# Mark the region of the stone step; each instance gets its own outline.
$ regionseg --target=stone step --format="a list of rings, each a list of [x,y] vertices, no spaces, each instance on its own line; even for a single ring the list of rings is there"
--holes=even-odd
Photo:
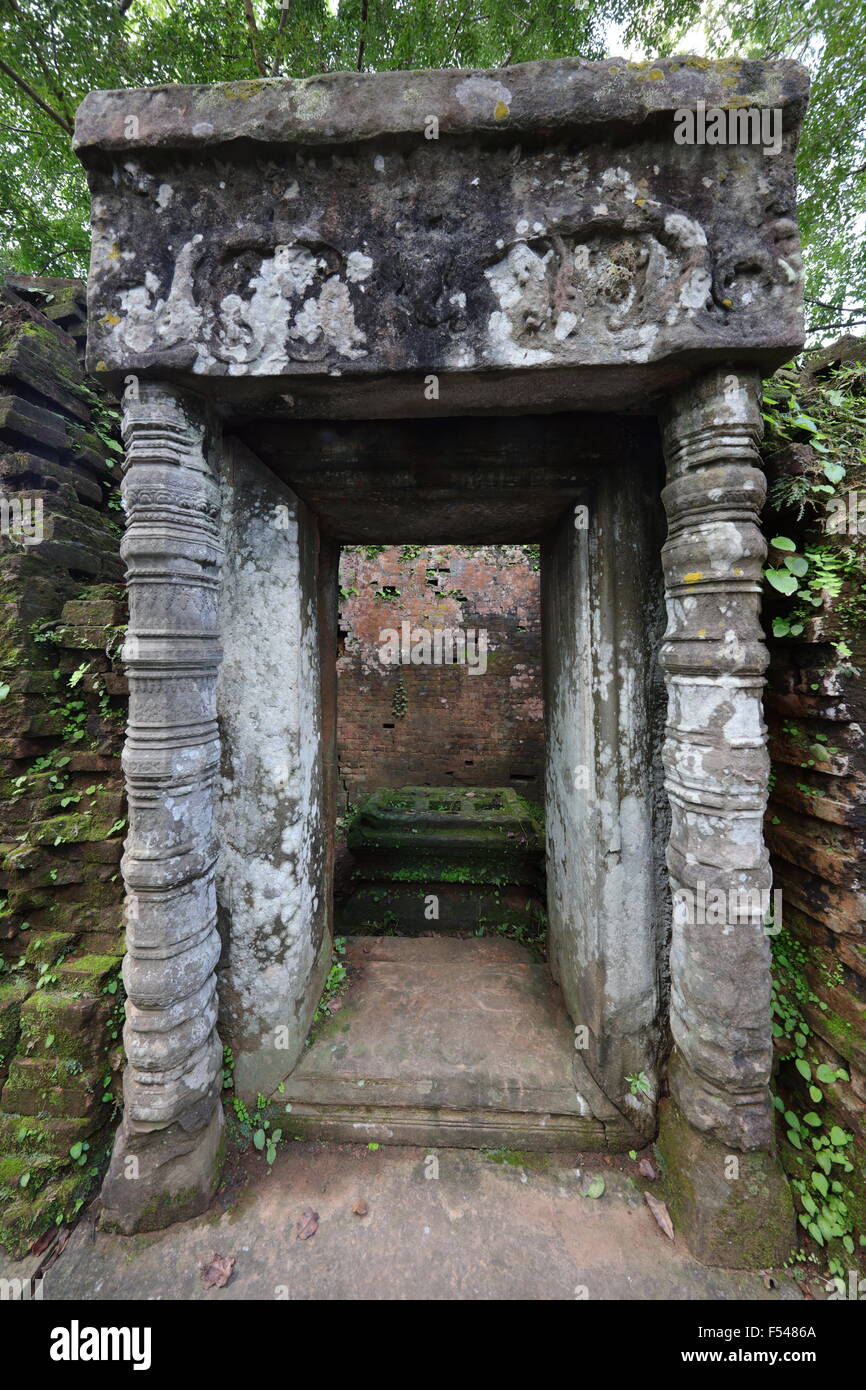
[[[306,1054],[274,1099],[287,1106],[286,1127],[289,1133],[340,1141],[537,1150],[626,1149],[645,1142],[609,1105],[591,1103],[577,1090],[572,1025],[546,965],[536,964],[526,950],[510,940],[386,937],[348,939],[345,959],[350,967],[350,985],[338,1011],[320,1025]]]
[[[454,938],[432,934],[428,936],[406,937],[351,937],[347,939],[346,961],[358,966],[374,962],[384,962],[412,964],[427,962],[443,965],[457,965],[532,964],[531,959],[526,950],[515,941],[504,938]]]

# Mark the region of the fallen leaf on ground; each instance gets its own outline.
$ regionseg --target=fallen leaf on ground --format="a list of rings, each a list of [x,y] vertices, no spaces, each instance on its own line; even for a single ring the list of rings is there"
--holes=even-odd
[[[585,1188],[583,1192],[583,1196],[595,1199],[600,1198],[603,1194],[605,1190],[605,1182],[602,1177],[598,1176],[593,1178]]]
[[[201,1262],[199,1266],[204,1287],[208,1289],[215,1287],[224,1287],[232,1276],[236,1262],[235,1257],[224,1257],[215,1252],[211,1256],[209,1262]]]
[[[665,1203],[648,1192],[644,1192],[644,1199],[659,1227],[672,1242],[675,1238],[673,1225]]]
[[[363,1217],[368,1214],[368,1205],[365,1199],[358,1197],[352,1207],[353,1214]]]
[[[57,1240],[50,1246],[34,1277],[43,1277],[45,1273],[56,1261],[63,1251],[69,1239],[71,1232],[69,1227],[61,1227]]]
[[[341,1009],[343,1005],[341,999],[333,999],[327,1002],[326,1007],[329,1012],[333,1014]]]
[[[651,1161],[646,1158],[642,1158],[638,1164],[638,1169],[639,1173],[650,1181],[654,1181],[658,1175],[657,1171]]]
[[[296,1238],[302,1240],[308,1239],[314,1235],[318,1229],[319,1219],[319,1214],[308,1207],[302,1214],[301,1218],[297,1224]]]
[[[798,1286],[806,1299],[809,1300],[814,1301],[814,1296],[811,1289],[808,1284],[802,1281],[798,1281]]]
[[[30,1253],[37,1256],[43,1254],[49,1247],[57,1237],[59,1229],[57,1226],[52,1226],[30,1245]]]

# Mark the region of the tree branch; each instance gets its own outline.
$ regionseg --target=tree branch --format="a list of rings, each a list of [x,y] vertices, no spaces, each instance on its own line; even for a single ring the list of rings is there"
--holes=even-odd
[[[848,329],[866,324],[866,319],[858,320],[842,320],[826,324],[822,323],[808,325],[807,332],[823,332],[843,328]]]
[[[73,133],[73,126],[63,117],[42,99],[42,98],[29,83],[2,59],[0,59],[0,70],[4,73],[70,137]]]
[[[277,76],[280,63],[279,50],[279,42],[285,30],[293,0],[281,0],[281,12],[277,32],[275,38],[276,50],[271,69],[270,74],[271,78]]]
[[[368,20],[368,0],[362,0],[360,18],[360,26],[359,41],[357,57],[357,72],[363,71],[363,63],[366,41],[366,32]]]
[[[817,299],[810,296],[804,295],[804,301],[818,307],[838,312],[847,313],[855,313],[866,312],[866,306],[852,306],[848,308],[841,302],[828,302]]]
[[[252,0],[244,0],[244,8],[250,40],[250,44],[255,66],[260,76],[264,77],[268,72],[262,59],[259,47],[259,33],[255,17]]]
[[[35,62],[40,70],[48,91],[52,94],[56,104],[56,111],[64,117],[71,129],[74,118],[74,105],[71,113],[67,109],[67,95],[60,82],[57,70],[56,49],[54,54],[55,60],[54,66],[47,62],[33,31],[31,16],[20,7],[16,0],[5,0],[5,5],[18,19],[23,36]]]

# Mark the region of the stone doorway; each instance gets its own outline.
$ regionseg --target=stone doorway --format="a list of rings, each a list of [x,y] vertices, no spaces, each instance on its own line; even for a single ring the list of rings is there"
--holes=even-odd
[[[334,639],[335,544],[449,539],[477,543],[527,540],[540,542],[547,759],[546,765],[548,949],[550,967],[582,1045],[566,1061],[579,1072],[572,1104],[595,1113],[583,1094],[591,1090],[607,1117],[654,1132],[662,1022],[666,897],[662,858],[667,835],[660,756],[664,701],[657,659],[661,628],[662,463],[659,430],[653,417],[584,414],[532,417],[278,425],[257,418],[242,430],[243,468],[232,494],[244,499],[227,534],[220,705],[224,712],[224,759],[247,766],[261,758],[262,733],[236,754],[232,730],[245,703],[279,710],[285,668],[273,662],[273,633],[286,598],[287,577],[272,564],[256,562],[258,592],[237,603],[232,574],[248,574],[250,515],[269,526],[283,505],[315,534],[328,559],[317,576],[319,656],[305,658],[322,687],[320,736],[314,721],[302,731],[304,744],[321,736],[320,877],[310,868],[306,889],[324,917],[331,846],[324,832],[334,804],[333,691],[329,691]],[[300,1052],[322,962],[305,970],[286,962],[252,976],[249,958],[261,959],[261,917],[238,892],[246,869],[228,851],[222,867],[223,894],[231,893],[231,938],[220,969],[223,1036],[234,1052],[237,1081],[248,1094],[271,1094]],[[265,840],[274,833],[261,818],[261,785],[257,779],[241,790],[235,781],[222,803],[229,846],[239,819],[261,824]],[[278,854],[269,874],[274,893],[285,893],[286,871]],[[284,713],[283,740],[297,738],[295,705]],[[313,584],[312,567],[306,580],[296,580],[302,607]],[[286,1018],[287,998],[295,1003],[296,1025]],[[243,613],[241,626],[231,617],[229,603]],[[271,547],[285,546],[278,529]]]
[[[653,67],[566,59],[488,73],[332,74],[306,82],[92,94],[79,112],[76,141],[95,195],[88,363],[126,391],[130,712],[125,759],[130,805],[125,1115],[105,1189],[106,1218],[128,1231],[200,1208],[213,1192],[221,1139],[219,1030],[236,1041],[240,1087],[268,1092],[300,1053],[330,953],[328,834],[334,773],[334,686],[321,652],[333,650],[336,557],[341,538],[536,537],[545,545],[550,954],[568,1009],[590,1032],[585,1066],[615,1106],[630,1076],[659,1077],[662,901],[671,889],[670,1050],[659,1128],[679,1224],[697,1253],[720,1262],[742,1260],[743,1230],[762,1232],[748,1258],[769,1266],[790,1243],[791,1211],[773,1154],[768,945],[761,923],[730,916],[713,930],[690,909],[705,891],[760,893],[770,882],[761,828],[768,774],[761,700],[766,659],[759,614],[762,559],[759,380],[802,344],[802,276],[796,229],[793,161],[806,81],[797,65],[746,63],[736,73],[672,58]],[[697,104],[779,108],[785,133],[777,158],[754,146],[683,148],[673,138],[673,113]],[[651,752],[658,738],[657,664],[665,673],[664,795]],[[431,436],[460,416],[451,469],[437,463]],[[663,554],[667,624],[656,663],[659,552]],[[666,806],[671,816],[664,868],[660,856]],[[581,505],[591,521],[583,538],[573,522]],[[668,479],[660,488],[659,424]],[[732,1152],[743,1182],[726,1178]],[[660,492],[668,523],[662,551]]]

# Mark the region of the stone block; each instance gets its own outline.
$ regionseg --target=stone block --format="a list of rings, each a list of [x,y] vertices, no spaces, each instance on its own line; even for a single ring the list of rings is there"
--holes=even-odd
[[[676,1234],[682,1237],[691,1253],[704,1264],[735,1269],[778,1268],[788,1260],[794,1247],[794,1210],[792,1196],[777,1156],[766,1152],[743,1153],[691,1127],[670,1099],[661,1103],[657,1152],[663,1168],[669,1208]]]

